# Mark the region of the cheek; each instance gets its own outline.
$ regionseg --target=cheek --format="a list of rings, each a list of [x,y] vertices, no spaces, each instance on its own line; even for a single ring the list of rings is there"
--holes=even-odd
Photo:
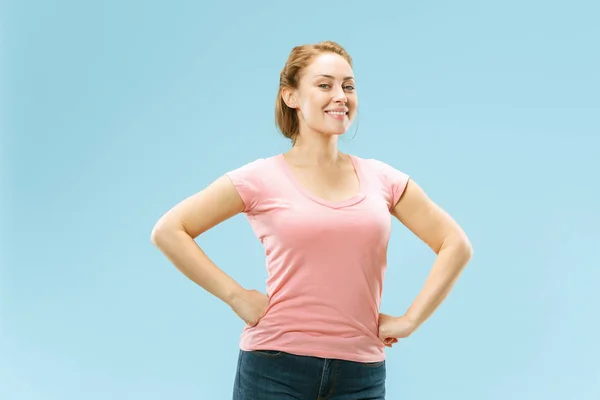
[[[359,101],[358,103],[358,98],[355,94],[348,96],[348,105],[349,105],[355,109],[358,107]]]
[[[303,103],[302,111],[306,119],[311,120],[318,119],[323,117],[324,108],[327,104],[322,102],[324,101],[316,96],[306,99]]]
[[[359,104],[357,99],[355,98],[349,98],[348,101],[348,105],[351,111],[351,117],[353,120],[356,116],[358,112],[358,106]]]

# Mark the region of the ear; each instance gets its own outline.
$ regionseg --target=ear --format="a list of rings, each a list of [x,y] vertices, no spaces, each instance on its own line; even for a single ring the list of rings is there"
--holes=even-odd
[[[286,87],[282,89],[282,98],[284,102],[289,108],[295,109],[298,107],[297,106],[294,94],[293,89]]]

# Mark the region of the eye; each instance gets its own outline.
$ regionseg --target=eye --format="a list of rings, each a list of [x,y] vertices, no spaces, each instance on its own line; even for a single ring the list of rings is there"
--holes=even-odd
[[[323,89],[326,89],[330,86],[327,84],[320,84],[317,86]]]
[[[346,85],[345,87],[344,85],[344,89],[348,91],[352,91],[355,90],[354,86],[350,85]]]

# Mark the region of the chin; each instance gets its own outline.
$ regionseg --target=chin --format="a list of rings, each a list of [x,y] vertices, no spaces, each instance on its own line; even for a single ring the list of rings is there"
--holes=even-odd
[[[349,129],[351,125],[351,121],[341,125],[335,126],[327,125],[329,126],[324,126],[322,130],[321,131],[329,135],[336,136],[342,135],[346,133]]]
[[[346,121],[343,123],[333,123],[335,124],[324,122],[309,125],[312,130],[326,136],[340,136],[346,133],[349,129],[352,124],[352,121]]]
[[[321,129],[320,132],[327,136],[340,136],[346,133],[348,129],[349,128],[342,129],[338,129],[324,128],[326,129]]]

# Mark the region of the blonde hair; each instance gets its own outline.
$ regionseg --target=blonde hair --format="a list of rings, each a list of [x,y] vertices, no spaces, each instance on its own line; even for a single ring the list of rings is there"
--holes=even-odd
[[[337,43],[332,41],[324,41],[316,44],[308,44],[294,47],[291,52],[280,74],[279,87],[275,107],[275,116],[276,124],[283,136],[291,140],[294,145],[299,131],[299,123],[297,111],[287,106],[282,97],[282,92],[284,88],[297,88],[300,74],[304,68],[308,66],[315,56],[325,53],[330,53],[337,54],[344,58],[352,68],[352,59],[343,47]]]

